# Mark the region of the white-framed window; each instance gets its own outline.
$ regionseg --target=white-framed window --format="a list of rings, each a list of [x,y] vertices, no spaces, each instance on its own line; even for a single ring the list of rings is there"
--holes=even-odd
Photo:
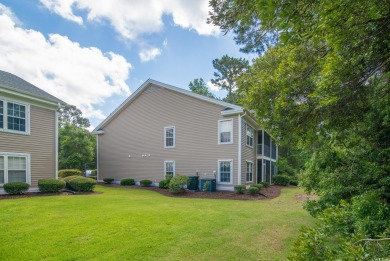
[[[24,104],[19,102],[8,100],[0,98],[0,131],[12,132],[17,133],[29,134],[29,113],[30,107],[28,104]]]
[[[246,124],[246,145],[253,148],[253,144],[254,130],[249,124]]]
[[[171,127],[165,127],[164,130],[164,148],[174,148],[175,146],[175,127],[173,126],[169,126]]]
[[[218,144],[232,144],[233,142],[233,119],[227,119],[225,120],[219,120],[218,123]]]
[[[173,176],[175,176],[175,161],[171,160],[166,160],[168,161],[164,161],[164,177],[167,174],[169,174]]]
[[[218,183],[221,184],[233,184],[233,160],[229,159],[230,160],[218,160]]]
[[[249,161],[246,161],[246,182],[252,182],[253,180],[253,162]]]
[[[24,182],[31,184],[30,171],[30,155],[28,154],[14,153],[10,153],[0,152],[0,185],[4,185],[6,183],[19,181]]]

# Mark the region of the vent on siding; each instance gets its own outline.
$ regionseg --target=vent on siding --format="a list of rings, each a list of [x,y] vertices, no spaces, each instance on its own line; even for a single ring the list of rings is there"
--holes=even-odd
[[[154,86],[148,88],[143,92],[146,94],[154,92],[158,90],[158,87]]]

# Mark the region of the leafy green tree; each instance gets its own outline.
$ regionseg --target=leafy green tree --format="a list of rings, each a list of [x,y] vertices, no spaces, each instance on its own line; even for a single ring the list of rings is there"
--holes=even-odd
[[[225,55],[219,59],[215,59],[212,61],[214,69],[217,71],[214,74],[215,79],[211,79],[211,82],[220,88],[228,91],[227,98],[226,96],[225,101],[232,103],[236,103],[236,98],[235,91],[237,87],[236,82],[237,78],[246,72],[249,67],[249,63],[246,59],[242,58],[236,58],[227,56],[229,55]]]
[[[390,198],[390,98],[390,69],[390,10],[388,5],[378,0],[292,1],[210,0],[211,10],[209,22],[220,26],[224,32],[233,31],[237,43],[243,46],[241,51],[260,54],[248,71],[237,80],[240,102],[257,113],[263,126],[270,130],[280,142],[312,154],[301,177],[301,183],[308,192],[314,192],[320,196],[318,201],[308,203],[306,207],[313,215],[318,216],[322,223],[318,226],[302,232],[294,251],[298,254],[292,260],[306,260],[305,256],[313,260],[336,259],[351,256],[367,257],[371,259],[380,258],[390,252],[390,244],[383,244],[383,252],[361,245],[357,242],[386,241],[389,236],[390,221],[380,213],[388,213]],[[379,201],[382,206],[368,212],[367,206],[374,205]],[[347,229],[339,233],[343,226]],[[343,220],[350,222],[344,225]]]
[[[59,157],[58,161],[59,165],[59,169],[77,169],[84,170],[86,163],[89,167],[93,168],[95,164],[95,154],[96,140],[87,129],[90,126],[89,119],[82,117],[82,113],[76,106],[70,105],[66,105],[59,110],[59,122],[58,120],[59,127],[58,134],[59,138]]]
[[[204,78],[198,78],[200,79],[195,79],[189,83],[189,87],[192,92],[208,97],[212,98],[216,98],[209,90],[206,84],[203,79]]]

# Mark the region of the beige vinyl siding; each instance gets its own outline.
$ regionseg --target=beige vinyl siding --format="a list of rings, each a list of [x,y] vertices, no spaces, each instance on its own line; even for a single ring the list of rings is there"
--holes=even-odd
[[[0,132],[0,152],[26,153],[30,154],[31,182],[31,187],[37,187],[37,180],[45,178],[55,178],[55,111],[53,110],[43,108],[32,105],[30,105],[30,135],[10,133],[6,132]]]
[[[175,160],[176,174],[195,175],[198,169],[200,177],[211,177],[214,170],[218,172],[218,160],[225,159],[233,159],[233,166],[237,166],[238,140],[238,116],[223,117],[220,112],[224,107],[200,100],[180,93],[156,86],[149,87],[126,108],[105,126],[103,135],[99,135],[98,154],[99,180],[109,176],[118,180],[128,177],[134,178],[135,180],[148,179],[157,182],[164,178],[164,161]],[[218,145],[218,120],[233,118],[233,144]],[[175,127],[175,148],[164,148],[164,127]],[[233,171],[233,181],[237,183],[237,167]]]
[[[255,151],[257,139],[257,134],[255,129],[250,123],[249,125],[253,128],[254,132],[253,137],[253,147],[250,147],[246,145],[246,125],[248,124],[243,118],[242,120],[241,126],[242,132],[241,130],[242,140],[242,156],[241,173],[242,171],[241,179],[241,183],[243,184],[247,184],[251,183],[246,181],[246,161],[249,161],[253,163],[253,178],[252,182],[255,183],[256,181],[256,149]]]

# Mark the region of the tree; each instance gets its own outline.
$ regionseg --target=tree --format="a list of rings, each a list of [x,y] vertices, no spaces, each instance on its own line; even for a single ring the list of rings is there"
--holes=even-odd
[[[226,97],[225,101],[232,103],[236,103],[235,91],[237,86],[236,83],[236,79],[243,74],[247,70],[249,66],[249,62],[243,58],[239,58],[229,57],[228,55],[224,55],[221,59],[216,59],[212,60],[213,66],[218,72],[214,72],[214,79],[211,79],[211,82],[220,88],[224,89],[228,91],[227,97]]]
[[[76,106],[67,104],[62,107],[61,107],[59,111],[59,115],[58,119],[60,127],[64,127],[66,123],[69,123],[77,127],[83,128],[87,128],[90,127],[90,123],[88,119],[83,117],[82,118],[82,113]]]
[[[248,108],[256,110],[262,125],[270,130],[280,143],[302,149],[312,154],[301,177],[301,183],[308,192],[314,192],[321,197],[317,201],[308,203],[306,207],[313,215],[322,218],[319,225],[303,232],[295,248],[294,260],[305,260],[304,256],[314,260],[344,258],[353,247],[354,253],[372,259],[384,257],[390,252],[390,244],[385,244],[382,251],[377,251],[365,244],[357,246],[357,242],[366,242],[388,238],[390,221],[381,214],[389,213],[390,193],[390,98],[390,69],[390,9],[382,1],[346,0],[324,1],[302,1],[210,0],[211,10],[209,22],[220,26],[224,32],[233,31],[237,43],[243,46],[242,52],[259,54],[248,71],[237,81],[240,102]],[[377,211],[368,211],[367,206],[379,203]],[[343,244],[328,244],[332,241]],[[344,223],[346,229],[340,233]],[[375,227],[374,223],[382,224]]]
[[[58,161],[59,165],[59,169],[66,169],[73,168],[82,170],[85,168],[85,164],[90,164],[94,165],[96,141],[94,135],[93,137],[87,129],[90,126],[89,119],[82,117],[82,113],[76,106],[70,105],[66,105],[59,110],[59,122],[58,120],[59,127],[59,143],[58,141],[59,149],[59,157]]]
[[[216,98],[209,90],[206,84],[203,79],[204,78],[200,78],[198,79],[194,79],[194,81],[189,83],[189,87],[192,92],[208,97],[212,98]]]

